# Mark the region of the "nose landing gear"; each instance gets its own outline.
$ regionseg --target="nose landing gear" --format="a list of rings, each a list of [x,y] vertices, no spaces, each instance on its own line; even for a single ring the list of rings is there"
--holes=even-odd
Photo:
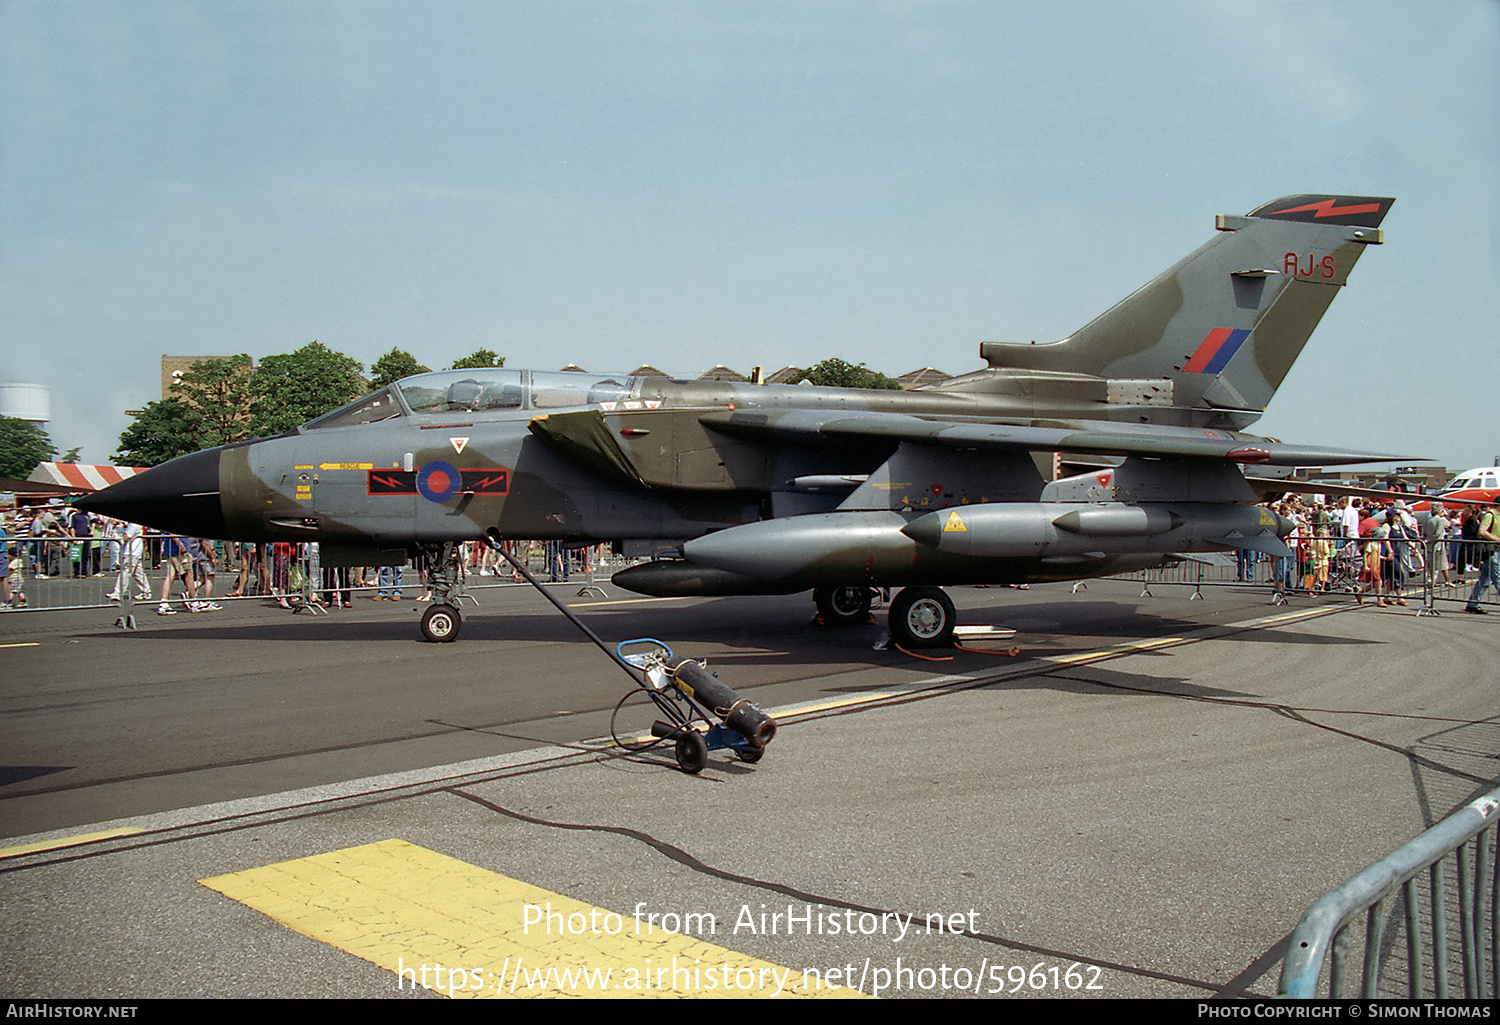
[[[421,630],[426,640],[435,643],[446,643],[455,641],[459,635],[462,622],[459,610],[453,605],[442,603],[429,607],[424,613],[421,619]]]

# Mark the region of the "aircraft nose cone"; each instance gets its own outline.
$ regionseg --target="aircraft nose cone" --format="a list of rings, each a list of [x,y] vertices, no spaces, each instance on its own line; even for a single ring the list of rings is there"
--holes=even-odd
[[[171,533],[228,541],[220,499],[219,470],[220,449],[211,449],[175,458],[79,500],[75,505],[88,511],[126,520]]]

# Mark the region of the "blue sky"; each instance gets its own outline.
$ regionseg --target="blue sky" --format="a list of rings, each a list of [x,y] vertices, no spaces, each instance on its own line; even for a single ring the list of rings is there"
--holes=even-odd
[[[743,370],[840,357],[895,374],[929,364],[954,373],[979,368],[978,342],[1060,339],[1210,237],[1216,212],[1240,214],[1279,195],[1318,192],[1397,196],[1383,246],[1368,252],[1256,430],[1292,441],[1403,451],[1464,468],[1500,457],[1496,420],[1500,151],[1500,4],[1467,0],[1439,3],[577,2],[319,3],[2,0],[0,21],[0,379],[51,386],[54,442],[99,462],[113,452],[128,409],[158,398],[161,354],[287,353],[315,338],[368,364],[396,345],[437,369],[483,345],[517,366],[628,369],[645,362],[689,376],[721,363]]]

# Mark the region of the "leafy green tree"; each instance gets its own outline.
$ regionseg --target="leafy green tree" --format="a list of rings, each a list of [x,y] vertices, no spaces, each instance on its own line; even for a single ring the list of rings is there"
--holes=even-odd
[[[119,437],[119,450],[111,460],[117,464],[135,466],[153,466],[179,456],[200,450],[203,446],[198,443],[202,414],[197,408],[180,398],[170,397],[163,400],[152,402],[134,416],[132,422]]]
[[[170,387],[171,395],[162,401],[149,403],[122,434],[115,460],[132,465],[154,465],[180,455],[244,439],[249,436],[252,362],[247,354],[195,361]]]
[[[197,411],[192,451],[238,441],[249,436],[251,396],[252,360],[246,353],[235,356],[195,361],[171,386],[172,397],[181,399]]]
[[[382,356],[372,364],[371,371],[374,376],[370,383],[372,390],[384,387],[402,378],[416,374],[427,372],[431,369],[421,364],[409,353],[394,347],[390,352]]]
[[[0,417],[0,476],[25,479],[40,462],[48,461],[57,451],[43,429],[28,421],[16,418]]]
[[[505,357],[500,356],[492,350],[481,348],[468,356],[454,362],[450,369],[462,369],[504,367]]]
[[[362,363],[314,341],[293,353],[265,357],[251,374],[250,434],[257,436],[275,435],[332,410],[358,396],[366,390]]]
[[[902,390],[902,385],[898,381],[878,372],[866,368],[864,364],[852,365],[839,358],[829,358],[811,367],[801,370],[796,380],[806,380],[815,385],[837,387],[890,390]]]
[[[78,463],[81,457],[81,446],[75,446],[64,453],[57,461],[65,464],[74,464]]]

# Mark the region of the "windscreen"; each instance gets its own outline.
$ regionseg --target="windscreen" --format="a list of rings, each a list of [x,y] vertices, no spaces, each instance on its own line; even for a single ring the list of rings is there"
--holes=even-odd
[[[403,410],[389,388],[383,388],[353,401],[307,423],[305,429],[319,429],[352,426],[373,423],[403,415]]]

